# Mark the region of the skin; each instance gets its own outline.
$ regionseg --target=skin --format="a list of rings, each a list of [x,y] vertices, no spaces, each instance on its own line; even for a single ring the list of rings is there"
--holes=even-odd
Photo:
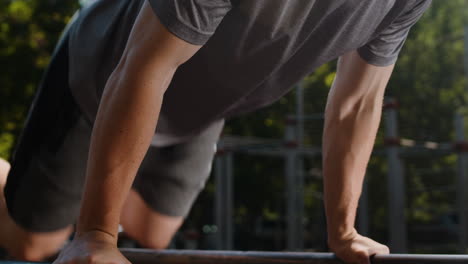
[[[163,249],[167,247],[175,234],[182,224],[184,219],[183,217],[175,217],[162,214],[155,211],[146,204],[138,192],[132,190],[126,200],[121,216],[121,223],[127,235],[137,241],[142,246],[146,248],[157,249]]]
[[[0,158],[0,194],[2,195],[1,198],[3,198],[3,192],[4,186],[6,182],[7,175],[10,169],[10,165],[7,161]]]
[[[151,211],[137,194],[130,190],[131,184],[147,150],[155,130],[163,95],[177,68],[197,52],[200,47],[187,43],[171,34],[161,24],[146,1],[136,21],[121,61],[107,82],[93,131],[82,206],[74,240],[64,248],[54,264],[74,263],[121,264],[129,263],[118,250],[116,245],[118,225],[121,221],[135,238],[149,229],[152,237],[159,236],[160,240],[144,242],[149,246],[164,247],[182,222],[182,218],[170,218]],[[324,135],[323,156],[325,195],[330,247],[340,258],[349,263],[369,263],[369,256],[388,253],[388,248],[368,238],[360,236],[353,227],[364,175],[380,120],[384,90],[394,66],[376,67],[364,62],[355,51],[340,57],[339,69],[328,99]],[[150,228],[142,228],[149,221],[157,222]],[[127,216],[134,214],[134,210],[141,214],[133,218]],[[138,204],[133,208],[127,204]]]
[[[323,141],[323,157],[325,205],[327,215],[328,241],[330,248],[342,259],[349,263],[357,263],[370,264],[369,257],[378,254],[389,254],[389,249],[385,246],[358,234],[354,227],[356,211],[365,173],[380,122],[385,88],[393,71],[394,65],[386,67],[379,67],[368,64],[354,51],[341,57],[339,61],[337,75],[329,95],[325,113],[325,123]]]

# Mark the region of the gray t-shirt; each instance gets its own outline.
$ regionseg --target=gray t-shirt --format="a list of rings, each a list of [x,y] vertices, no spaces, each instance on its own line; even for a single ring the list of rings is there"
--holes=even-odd
[[[159,19],[173,34],[190,43],[204,46],[187,62],[178,69],[164,97],[157,133],[166,134],[181,138],[202,129],[215,120],[250,111],[272,103],[289,91],[291,87],[319,66],[353,50],[357,50],[365,61],[378,66],[386,66],[395,62],[411,27],[416,23],[430,4],[430,0],[216,0],[148,0]],[[72,91],[83,110],[90,119],[94,120],[100,96],[108,77],[119,60],[134,21],[144,0],[97,0],[83,10],[71,31],[70,52],[70,74]]]

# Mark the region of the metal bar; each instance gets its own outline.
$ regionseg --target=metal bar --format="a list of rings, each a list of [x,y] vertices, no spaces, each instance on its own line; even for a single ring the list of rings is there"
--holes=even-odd
[[[226,201],[225,208],[226,212],[225,213],[225,228],[226,226],[225,234],[225,238],[226,242],[225,249],[230,250],[234,249],[234,226],[233,219],[234,197],[233,174],[234,169],[233,162],[233,153],[230,152],[226,154],[225,161],[225,172],[226,178],[225,180],[226,184],[225,203]]]
[[[284,157],[286,152],[287,152],[287,148],[278,148],[277,149],[273,149],[251,150],[245,150],[237,151],[236,149],[236,153],[245,153],[251,155],[265,156],[274,157]],[[304,156],[305,157],[314,157],[318,155],[320,155],[321,151],[317,148],[305,148],[303,149],[298,149],[297,148],[296,153]]]
[[[158,251],[146,249],[121,249],[122,253],[126,257],[134,264],[344,264],[331,253],[270,252],[246,251],[214,251],[192,250],[162,250]],[[453,264],[468,263],[468,255],[433,255],[392,254],[388,255],[377,255],[371,259],[372,264]],[[0,261],[0,264],[38,264],[33,262],[7,261]]]
[[[225,207],[224,184],[225,184],[224,179],[224,155],[218,155],[215,160],[215,171],[214,169],[215,177],[215,187],[216,185],[215,194],[215,198],[214,202],[215,206],[215,223],[217,227],[217,232],[215,235],[216,245],[215,249],[225,249],[225,223],[224,219],[225,211]]]
[[[304,214],[304,156],[297,151],[296,152],[296,168],[295,173],[297,174],[296,178],[297,182],[296,184],[297,188],[296,193],[296,204],[297,216],[296,223],[297,241],[296,250],[300,250],[304,248],[303,224]],[[297,141],[298,149],[301,149],[304,145],[304,87],[303,83],[299,83],[297,87],[297,106],[296,113],[297,123],[296,127]]]
[[[304,203],[304,156],[297,151],[296,152],[296,163],[297,185],[296,198],[297,222],[296,224],[297,228],[296,232],[299,234],[302,234],[303,229],[304,209],[305,204]],[[296,137],[298,149],[301,149],[304,145],[304,86],[303,81],[297,85],[296,91],[296,117],[297,121],[296,132],[297,136]],[[304,235],[298,235],[297,238],[297,249],[304,249]]]
[[[298,253],[285,252],[223,251],[170,250],[158,251],[135,249],[123,249],[122,251],[127,258],[134,264],[272,264],[276,263],[281,264],[287,264],[291,263],[298,264],[343,264],[331,253]],[[377,256],[372,259],[372,264],[449,264],[468,263],[468,255],[420,255],[396,254],[394,255],[381,255]]]
[[[296,189],[295,193],[296,203],[296,234],[297,232],[296,241],[296,250],[300,250],[304,249],[304,220],[303,222],[305,209],[304,196],[304,166],[303,157],[296,152],[296,168],[295,172],[296,176]]]
[[[293,174],[296,182],[295,184],[296,186],[294,193],[295,197],[295,204],[296,216],[295,223],[296,241],[295,250],[300,250],[304,249],[304,238],[303,234],[304,226],[304,220],[303,222],[305,209],[304,196],[304,178],[305,180],[304,173],[305,175],[304,166],[304,156],[300,154],[297,148],[294,151],[293,169],[294,168]]]
[[[457,205],[458,209],[459,229],[459,253],[465,253],[467,248],[467,207],[467,201],[466,188],[468,184],[468,177],[466,165],[468,158],[467,153],[463,151],[459,151],[457,159]],[[455,126],[456,142],[464,142],[465,138],[464,133],[464,117],[460,113],[456,113],[455,118]]]
[[[388,167],[387,187],[389,199],[388,198],[389,208],[389,226],[390,248],[393,252],[404,253],[407,251],[407,243],[406,224],[404,212],[405,208],[405,188],[403,170],[398,145],[393,144],[387,147]],[[385,128],[386,138],[395,140],[398,139],[398,135],[397,112],[394,106],[390,108],[387,108],[386,123]]]
[[[297,189],[295,170],[295,166],[296,156],[294,150],[288,150],[285,160],[285,168],[286,184],[287,188],[286,195],[287,228],[287,232],[286,247],[289,250],[297,250],[297,245],[298,235],[297,228],[298,230],[297,223],[298,214],[296,201],[297,195],[296,193]]]
[[[297,129],[297,142],[299,147],[302,147],[304,142],[304,86],[302,82],[297,85],[296,90],[296,109]]]
[[[299,243],[301,239],[298,237],[302,236],[302,232],[299,231],[302,226],[298,226],[298,219],[301,217],[298,208],[298,195],[297,193],[298,189],[296,169],[297,162],[296,157],[297,159],[296,123],[288,119],[285,130],[285,143],[287,147],[285,151],[285,165],[286,197],[286,221],[287,225],[286,232],[286,250],[297,250],[301,247]]]

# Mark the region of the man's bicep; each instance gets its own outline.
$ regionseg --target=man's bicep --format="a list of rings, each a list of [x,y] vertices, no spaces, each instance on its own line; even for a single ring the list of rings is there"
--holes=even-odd
[[[352,108],[356,104],[360,102],[379,100],[383,97],[383,93],[393,71],[394,65],[381,67],[370,64],[363,60],[357,52],[358,51],[352,51],[339,58],[337,74],[329,97],[329,101],[333,101],[343,106],[349,105]]]
[[[120,64],[125,64],[127,72],[138,71],[141,75],[147,70],[151,72],[158,69],[173,69],[184,63],[196,53],[202,46],[191,44],[179,38],[167,30],[154,13],[149,3],[145,1],[131,32],[124,52]]]
[[[357,51],[352,51],[345,54],[339,58],[338,62],[337,79],[345,78],[346,83],[358,84],[366,82],[366,84],[375,83],[387,83],[393,71],[395,64],[393,64],[386,66],[377,66],[368,62],[363,59]]]

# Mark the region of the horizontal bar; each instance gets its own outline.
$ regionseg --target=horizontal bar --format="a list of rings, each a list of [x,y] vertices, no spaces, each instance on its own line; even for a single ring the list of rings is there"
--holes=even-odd
[[[335,258],[333,254],[327,253],[303,253],[269,252],[245,251],[215,251],[193,250],[171,250],[157,251],[142,249],[122,249],[123,254],[134,264],[288,264],[292,263],[297,264],[343,264],[339,260]]]
[[[157,251],[138,249],[123,249],[122,253],[131,260],[133,264],[287,264],[291,263],[298,264],[343,264],[331,253],[317,253],[283,252],[266,252],[244,251],[211,251],[189,250],[171,250]],[[423,255],[401,254],[392,254],[388,255],[381,255],[375,256],[372,260],[372,264],[449,264],[468,263],[468,255]]]
[[[192,250],[165,250],[157,251],[145,249],[121,249],[122,253],[134,264],[344,264],[331,253],[270,252],[242,251],[214,251]],[[468,263],[468,255],[423,255],[401,254],[391,254],[389,255],[379,255],[371,259],[373,264],[451,264]],[[0,264],[38,264],[30,262],[4,261],[0,261]]]

